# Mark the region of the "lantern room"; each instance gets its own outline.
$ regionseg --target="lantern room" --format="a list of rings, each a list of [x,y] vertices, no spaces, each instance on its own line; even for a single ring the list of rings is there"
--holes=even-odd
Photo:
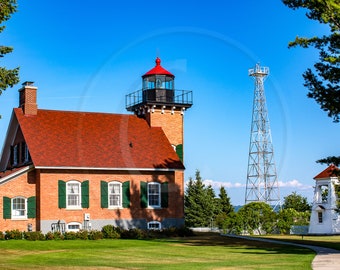
[[[151,107],[160,106],[162,107],[167,106],[181,108],[188,108],[192,106],[192,91],[182,90],[175,90],[174,80],[175,76],[161,66],[161,60],[158,56],[155,61],[155,65],[152,69],[145,73],[142,77],[142,89],[127,95],[126,96],[126,109],[129,111],[134,111],[134,112],[143,110],[147,107]]]
[[[143,102],[159,102],[172,103],[174,99],[174,78],[175,76],[165,69],[160,65],[161,61],[160,58],[157,57],[155,61],[156,64],[154,68],[149,71],[142,76],[143,84]]]
[[[163,89],[174,90],[174,78],[175,76],[165,69],[160,65],[161,61],[161,60],[158,56],[155,61],[156,65],[155,67],[146,73],[142,76],[143,82],[143,90],[154,89],[158,88],[159,89]]]

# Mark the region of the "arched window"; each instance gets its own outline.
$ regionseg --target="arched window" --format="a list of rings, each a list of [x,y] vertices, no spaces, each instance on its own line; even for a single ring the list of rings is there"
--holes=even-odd
[[[12,217],[13,219],[20,218],[27,218],[27,199],[23,197],[16,197],[12,199]]]
[[[82,229],[82,227],[81,223],[77,222],[71,222],[67,224],[67,231],[70,232],[77,232]]]
[[[148,230],[161,230],[161,223],[158,221],[152,221],[148,222],[147,226],[148,228]]]
[[[70,181],[66,183],[67,189],[66,187],[67,204],[67,208],[81,208],[81,183],[77,181]]]
[[[114,181],[109,183],[108,182],[108,187],[109,203],[109,207],[112,208],[122,207],[122,185],[120,182]]]

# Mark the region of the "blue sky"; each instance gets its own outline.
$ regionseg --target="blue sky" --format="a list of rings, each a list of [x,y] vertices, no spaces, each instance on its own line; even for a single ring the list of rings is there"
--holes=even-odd
[[[162,59],[162,66],[174,74],[176,89],[192,90],[194,94],[194,106],[185,113],[185,178],[194,177],[198,168],[207,184],[211,184],[218,189],[221,185],[225,186],[233,204],[244,204],[254,82],[247,71],[257,63],[270,68],[270,74],[265,83],[265,91],[275,154],[275,158],[282,199],[294,191],[312,200],[314,182],[313,177],[326,167],[314,162],[318,159],[332,155],[338,155],[339,124],[333,123],[314,101],[306,97],[307,89],[303,87],[302,73],[318,59],[317,50],[296,48],[288,49],[287,44],[297,36],[314,36],[328,33],[328,27],[305,18],[305,10],[293,11],[282,4],[280,0],[246,1],[140,1],[78,0],[40,1],[36,0],[26,1],[19,0],[19,9],[6,24],[6,30],[1,33],[1,45],[14,46],[14,52],[2,58],[0,64],[12,68],[20,65],[20,81],[34,81],[38,89],[38,108],[49,109],[125,113],[125,95],[141,88],[141,75],[153,67],[156,55]],[[0,97],[0,141],[2,145],[13,107],[18,107],[18,85],[8,90]]]

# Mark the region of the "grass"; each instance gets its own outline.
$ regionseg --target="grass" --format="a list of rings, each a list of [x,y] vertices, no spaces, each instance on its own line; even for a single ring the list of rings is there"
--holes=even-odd
[[[226,237],[213,234],[201,234],[194,237],[185,238],[150,240],[99,240],[95,241],[85,240],[59,241],[40,241],[12,240],[0,242],[0,269],[100,269],[214,269],[218,270],[229,269],[311,269],[311,262],[315,255],[314,251],[293,246],[281,245]]]
[[[318,236],[313,236],[307,235],[303,236],[295,235],[268,235],[270,236],[265,235],[260,237],[290,242],[308,245],[312,245],[326,247],[335,249],[340,251],[340,235]]]

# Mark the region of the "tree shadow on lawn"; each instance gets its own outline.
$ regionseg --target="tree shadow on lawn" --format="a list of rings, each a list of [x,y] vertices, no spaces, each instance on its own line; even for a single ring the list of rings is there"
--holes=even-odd
[[[315,254],[315,252],[309,249],[296,246],[292,245],[293,246],[281,244],[283,245],[272,243],[245,239],[223,236],[217,233],[195,233],[195,235],[190,237],[185,237],[178,239],[182,244],[192,246],[218,246],[231,247],[237,249],[250,249],[264,250],[271,253],[282,254]],[[260,252],[253,252],[257,254]]]

